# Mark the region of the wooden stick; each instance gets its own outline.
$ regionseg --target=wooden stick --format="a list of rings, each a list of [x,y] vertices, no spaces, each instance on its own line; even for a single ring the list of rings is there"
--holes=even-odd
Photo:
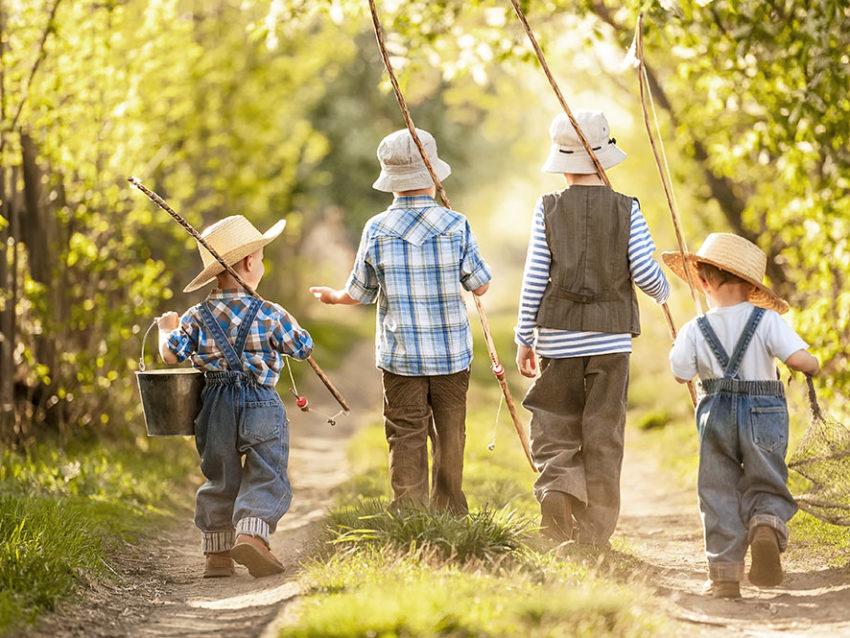
[[[135,187],[145,194],[161,208],[167,212],[201,245],[221,264],[224,268],[250,295],[262,300],[264,299],[250,286],[242,278],[200,234],[197,230],[188,223],[184,218],[171,208],[163,198],[146,187],[136,177],[129,177],[128,181]],[[307,361],[313,370],[335,399],[347,414],[351,411],[349,405],[327,376],[311,356],[307,356]]]
[[[451,210],[451,205],[440,181],[436,174],[418,135],[411,116],[393,70],[386,48],[383,37],[383,33],[374,0],[369,0],[370,8],[377,42],[396,97],[408,129],[442,200],[445,207]],[[472,293],[481,322],[486,345],[492,364],[492,370],[498,381],[506,401],[517,434],[519,438],[526,457],[532,469],[538,471],[531,456],[528,437],[524,426],[520,420],[505,378],[504,370],[499,361],[484,309],[479,296]]]
[[[575,119],[564,98],[550,70],[545,58],[521,8],[516,0],[510,0],[517,15],[524,28],[539,61],[562,107],[590,157],[598,175],[607,187],[611,188],[611,184],[600,162]],[[676,330],[667,302],[661,304],[664,317],[673,341],[676,337]],[[696,393],[691,380],[686,384],[694,406],[696,406]]]
[[[688,250],[681,227],[680,217],[676,205],[668,174],[662,163],[662,159],[656,146],[655,138],[650,123],[646,99],[647,87],[642,35],[643,13],[639,13],[635,36],[636,44],[635,50],[638,63],[638,68],[640,99],[645,126],[653,154],[662,182],[676,237],[689,290],[699,315],[704,314],[693,280],[687,257]]]

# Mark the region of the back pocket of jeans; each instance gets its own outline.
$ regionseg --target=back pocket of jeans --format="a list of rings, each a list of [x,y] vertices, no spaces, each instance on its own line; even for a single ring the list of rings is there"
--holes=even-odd
[[[751,407],[750,414],[753,442],[760,448],[766,452],[774,452],[780,449],[784,450],[787,444],[788,418],[787,408],[782,406]]]
[[[242,437],[247,440],[255,442],[261,442],[271,440],[280,437],[283,418],[283,407],[279,401],[271,400],[270,401],[248,402],[244,406],[242,429]]]

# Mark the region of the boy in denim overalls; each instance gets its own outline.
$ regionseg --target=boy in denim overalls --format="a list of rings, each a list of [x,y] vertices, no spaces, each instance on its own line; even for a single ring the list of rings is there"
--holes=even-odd
[[[687,266],[706,294],[710,308],[707,313],[687,323],[680,332],[670,355],[671,369],[678,381],[684,383],[698,375],[703,389],[695,414],[700,438],[698,481],[698,496],[704,527],[709,579],[704,592],[715,597],[739,598],[747,545],[751,548],[750,582],[760,587],[778,586],[783,578],[780,556],[788,544],[787,522],[798,508],[786,485],[788,472],[785,459],[788,437],[788,415],[784,390],[773,358],[780,359],[790,368],[813,376],[819,369],[818,361],[806,351],[807,345],[779,316],[789,309],[787,303],[762,284],[767,256],[755,244],[733,234],[717,233],[709,235],[697,254],[687,254]],[[662,253],[663,260],[679,277],[686,278],[681,252]]]
[[[177,363],[191,356],[194,367],[204,371],[203,405],[195,421],[196,444],[206,482],[196,494],[195,524],[203,531],[202,548],[206,558],[204,577],[222,577],[234,574],[234,560],[246,566],[253,577],[265,576],[283,572],[283,566],[269,549],[269,536],[289,506],[292,494],[287,474],[288,448],[288,423],[282,401],[275,389],[285,355],[304,360],[312,352],[312,339],[280,305],[250,296],[210,253],[199,245],[205,269],[183,290],[189,293],[217,280],[217,285],[203,302],[190,308],[180,318],[172,311],[156,319],[160,330],[159,349],[165,363]],[[202,232],[204,239],[254,290],[264,274],[263,247],[280,234],[286,222],[282,219],[263,235],[245,218],[239,215],[226,218]]]

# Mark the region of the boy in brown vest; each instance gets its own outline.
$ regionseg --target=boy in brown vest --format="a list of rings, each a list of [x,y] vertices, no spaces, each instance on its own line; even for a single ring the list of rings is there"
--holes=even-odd
[[[605,547],[618,519],[620,499],[619,480],[622,461],[631,339],[641,333],[634,284],[660,304],[669,296],[669,285],[653,255],[655,246],[636,199],[605,187],[570,121],[563,113],[554,119],[550,128],[552,147],[543,171],[563,174],[569,188],[542,196],[537,200],[524,272],[516,334],[518,368],[525,377],[533,378],[538,374],[537,355],[540,359],[540,374],[522,402],[531,413],[531,453],[540,473],[533,489],[540,504],[542,533],[557,542],[571,540]],[[605,170],[621,162],[626,156],[609,136],[608,123],[602,111],[575,111],[575,119]]]

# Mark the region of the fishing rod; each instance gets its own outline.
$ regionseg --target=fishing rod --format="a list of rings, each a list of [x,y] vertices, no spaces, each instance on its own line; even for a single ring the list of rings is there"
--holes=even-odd
[[[187,222],[184,218],[171,208],[165,200],[157,194],[144,186],[136,177],[128,177],[129,183],[142,192],[161,208],[167,212],[202,246],[206,249],[245,290],[249,294],[263,301],[265,300],[248,284],[244,280],[201,235],[198,231]],[[349,404],[312,357],[308,356],[306,360],[318,377],[341,407],[346,415],[350,412]],[[305,398],[296,395],[298,407],[305,411],[309,410],[309,405]],[[334,418],[328,418],[330,423]]]

